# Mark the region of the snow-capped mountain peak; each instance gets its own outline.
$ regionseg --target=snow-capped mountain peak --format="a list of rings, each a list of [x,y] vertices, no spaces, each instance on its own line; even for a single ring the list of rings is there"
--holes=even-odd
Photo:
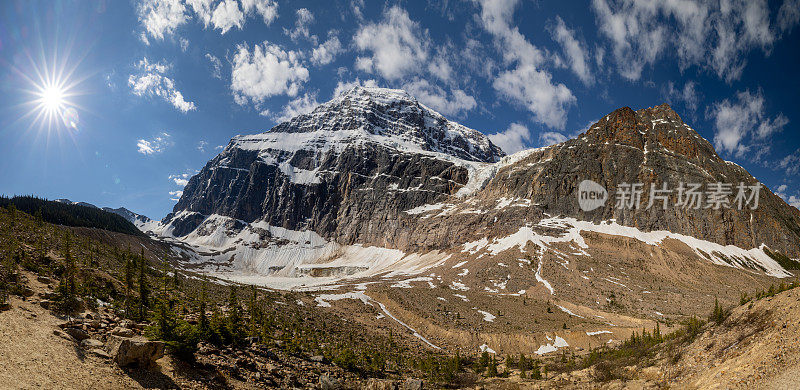
[[[374,143],[402,152],[421,153],[448,160],[453,157],[467,161],[484,162],[493,162],[504,156],[502,150],[491,142],[482,133],[446,119],[442,115],[423,105],[415,98],[403,90],[361,87],[357,86],[329,101],[320,105],[308,114],[300,115],[278,125],[264,133],[234,137],[228,147],[250,150],[278,150],[291,153],[301,150],[318,152],[337,151],[353,146]]]

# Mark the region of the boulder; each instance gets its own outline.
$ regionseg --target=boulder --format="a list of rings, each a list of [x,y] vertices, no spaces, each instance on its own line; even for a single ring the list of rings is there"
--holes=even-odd
[[[338,379],[335,378],[326,374],[322,374],[319,378],[319,389],[324,390],[337,390],[343,387],[342,386]]]
[[[164,355],[164,343],[159,341],[150,341],[141,337],[133,338],[129,338],[112,335],[108,339],[106,350],[116,363],[120,366],[125,366],[133,364],[137,364],[143,367],[149,367],[154,365],[155,361]]]
[[[423,381],[420,379],[408,378],[402,385],[402,389],[405,390],[422,390],[423,388]]]
[[[80,342],[82,348],[86,349],[90,349],[99,348],[103,346],[102,342],[98,340],[90,338],[84,340]]]
[[[79,341],[82,341],[89,338],[90,336],[85,330],[77,328],[65,328],[64,331],[65,332],[74,338]]]
[[[21,297],[31,297],[36,293],[30,287],[24,286],[19,293]]]
[[[54,282],[53,281],[51,278],[44,276],[38,276],[37,279],[40,283],[46,284],[50,284]]]
[[[102,349],[98,348],[93,348],[95,349],[90,349],[92,350],[88,351],[96,356],[106,359],[110,359],[111,357],[107,352]]]
[[[398,389],[397,385],[394,381],[384,380],[374,378],[370,378],[364,387],[365,390],[396,390]]]
[[[53,332],[53,334],[66,340],[71,341],[75,341],[75,339],[71,336],[63,331],[59,329],[54,329]]]
[[[11,308],[11,304],[7,302],[3,302],[5,303],[0,303],[0,312],[4,311],[12,309]]]
[[[41,298],[52,301],[56,299],[57,298],[57,294],[53,292],[44,292],[38,294]]]
[[[52,301],[51,301],[47,299],[44,299],[39,302],[39,303],[42,308],[46,309],[50,309],[52,305]]]
[[[130,329],[121,327],[115,327],[111,332],[112,335],[123,337],[132,337],[134,336],[134,332]]]
[[[318,362],[320,363],[324,361],[324,357],[321,355],[315,355],[317,356],[312,356],[308,359],[313,362]]]

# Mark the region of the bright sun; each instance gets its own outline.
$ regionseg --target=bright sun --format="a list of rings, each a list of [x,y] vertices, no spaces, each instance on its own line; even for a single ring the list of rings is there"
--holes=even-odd
[[[73,102],[70,101],[70,97],[74,95],[64,80],[52,76],[50,77],[41,77],[41,82],[36,83],[35,90],[31,91],[35,97],[32,102],[36,107],[30,112],[36,116],[35,121],[40,123],[48,128],[57,128],[62,125],[77,131],[79,122],[78,113]]]
[[[49,86],[41,90],[40,103],[45,110],[52,112],[58,112],[65,102],[64,97],[64,91],[60,87],[56,86]]]

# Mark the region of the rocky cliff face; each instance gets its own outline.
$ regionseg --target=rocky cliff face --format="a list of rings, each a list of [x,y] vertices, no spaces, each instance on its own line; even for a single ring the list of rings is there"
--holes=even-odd
[[[182,236],[195,229],[205,215],[218,214],[250,222],[262,219],[271,225],[296,230],[312,230],[325,237],[346,243],[363,241],[365,235],[374,237],[392,229],[403,210],[442,200],[455,193],[468,182],[468,170],[475,164],[494,162],[505,154],[479,132],[452,122],[424,106],[404,91],[357,87],[318,107],[310,114],[298,116],[262,134],[235,137],[222,153],[208,163],[188,184],[174,211],[165,221],[174,225],[173,235]]]
[[[669,106],[665,105],[635,111],[626,107],[612,112],[575,139],[533,152],[517,163],[501,169],[480,195],[484,198],[515,197],[530,199],[551,215],[571,216],[578,219],[597,222],[616,219],[619,224],[636,227],[644,231],[667,230],[726,245],[753,248],[764,244],[787,253],[791,257],[800,257],[800,212],[762,186],[759,192],[758,208],[751,210],[754,200],[740,210],[734,201],[739,183],[749,186],[758,184],[758,180],[741,167],[718,156],[711,144],[696,133]],[[588,179],[596,182],[609,190],[609,199],[602,208],[587,212],[579,208],[576,191],[580,182]],[[616,208],[616,195],[622,183],[642,183],[641,201],[638,208]],[[700,207],[677,207],[679,183],[698,183],[702,192]],[[709,186],[717,182],[731,184],[730,207],[707,208]],[[654,193],[668,196],[668,206],[665,210],[658,199],[648,210],[651,182],[659,190],[665,183],[672,193]],[[749,197],[753,192],[748,188],[744,193]]]

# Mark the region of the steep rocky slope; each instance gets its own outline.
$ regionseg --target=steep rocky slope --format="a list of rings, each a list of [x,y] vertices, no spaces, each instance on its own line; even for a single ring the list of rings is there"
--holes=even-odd
[[[512,197],[528,199],[544,208],[548,214],[574,217],[580,220],[597,222],[615,219],[619,224],[638,228],[644,231],[667,230],[726,245],[734,245],[747,249],[765,244],[795,258],[800,257],[800,210],[789,206],[765,187],[760,188],[757,208],[753,209],[755,199],[740,208],[735,199],[739,182],[749,187],[760,183],[741,167],[718,156],[710,143],[698,135],[669,106],[665,105],[634,111],[627,107],[616,110],[600,120],[577,138],[532,153],[517,163],[501,169],[480,196],[484,198]],[[604,207],[586,212],[579,209],[575,193],[580,182],[587,179],[597,182],[612,192]],[[640,208],[617,209],[613,191],[623,183],[643,183]],[[676,207],[679,183],[700,183],[703,193],[699,207]],[[730,207],[708,208],[708,189],[716,183],[730,184]],[[652,182],[658,190],[665,184],[670,191],[668,208],[663,209],[661,201],[656,200],[651,208],[647,209]],[[748,187],[744,193],[749,197],[753,191]]]
[[[679,355],[671,361],[665,361],[662,366],[665,380],[674,383],[676,387],[691,388],[733,388],[750,389],[754,388],[781,389],[797,388],[800,383],[800,328],[798,304],[800,300],[800,291],[793,289],[735,309],[725,321],[709,328],[691,344],[678,351],[670,351]]]
[[[333,100],[318,107],[310,114],[298,116],[262,134],[235,137],[222,153],[208,163],[188,184],[172,215],[166,220],[174,225],[173,235],[181,236],[195,229],[203,216],[218,214],[250,222],[262,220],[274,226],[295,230],[312,230],[322,236],[349,243],[371,240],[392,228],[401,210],[441,200],[453,194],[467,182],[469,169],[475,162],[493,162],[503,156],[503,152],[480,133],[450,121],[424,106],[404,91],[356,87]]]

